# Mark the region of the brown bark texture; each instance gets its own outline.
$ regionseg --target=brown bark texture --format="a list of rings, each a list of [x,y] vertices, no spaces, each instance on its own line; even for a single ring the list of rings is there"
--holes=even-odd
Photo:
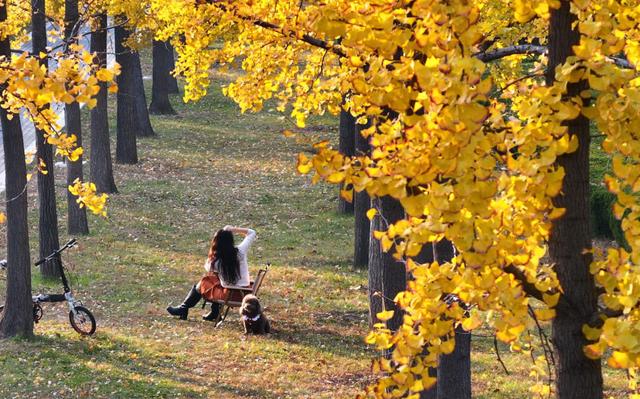
[[[68,217],[67,222],[68,234],[73,235],[84,235],[89,234],[89,230],[85,206],[81,208],[77,202],[77,197],[67,190],[67,199]],[[65,125],[68,132],[77,136],[77,145],[82,147],[81,120],[81,116],[79,104],[76,102],[65,105]],[[76,179],[83,181],[83,172],[82,155],[75,161],[71,161],[67,160],[67,185],[73,185]]]
[[[372,238],[369,247],[369,271],[368,275],[369,295],[370,325],[378,322],[376,314],[384,310],[394,310],[395,314],[387,323],[387,327],[392,330],[396,330],[402,323],[403,312],[394,302],[395,296],[400,292],[406,290],[407,279],[405,265],[392,257],[393,247],[387,252],[383,252],[380,241]],[[383,231],[387,229],[387,223],[392,224],[404,218],[404,209],[398,200],[386,196],[381,198],[373,198],[372,203],[378,212],[371,222],[371,230]]]
[[[67,226],[69,235],[84,235],[89,233],[86,211],[85,207],[81,208],[77,202],[77,197],[72,194],[67,189],[67,207],[68,211]],[[76,42],[79,29],[78,24],[79,17],[77,0],[65,0],[65,39],[67,43]],[[81,116],[79,103],[75,102],[69,104],[65,104],[65,127],[68,133],[77,136],[77,147],[82,147],[82,135]],[[83,180],[83,157],[81,156],[75,161],[71,161],[67,160],[67,185],[73,185],[76,179]]]
[[[36,158],[44,162],[47,173],[37,173],[39,221],[39,257],[44,258],[59,248],[59,235],[55,188],[55,182],[53,148],[46,140],[44,131],[36,128]],[[45,0],[32,0],[32,54],[38,54],[42,52],[46,52],[47,40],[46,27]],[[57,260],[44,263],[40,266],[41,276],[48,278],[58,278],[60,274]],[[39,63],[48,69],[48,58],[42,58]]]
[[[117,79],[118,86],[117,103],[117,130],[116,153],[116,162],[122,164],[134,164],[138,163],[136,136],[136,132],[138,125],[135,116],[135,72],[136,64],[132,52],[122,44],[127,40],[129,33],[124,27],[119,26],[115,28],[115,39],[116,61],[121,65],[121,73]]]
[[[170,102],[169,96],[171,81],[176,79],[171,75],[172,65],[173,51],[167,42],[154,40],[152,53],[153,59],[152,94],[151,103],[149,107],[149,113],[163,115],[172,115],[176,114]]]
[[[365,213],[371,208],[371,200],[366,191],[354,193],[354,257],[353,264],[355,269],[366,269],[369,262],[369,244],[371,239],[370,234],[371,224]],[[357,125],[354,137],[355,142],[354,147],[356,156],[370,153],[369,141],[360,134],[361,130],[367,128],[367,125]]]
[[[96,186],[98,192],[105,193],[117,193],[117,188],[114,180],[110,144],[107,101],[108,99],[106,82],[100,82],[100,90],[96,96],[97,104],[91,111],[91,120],[90,124],[91,136],[90,179]],[[106,67],[107,63],[106,59],[107,41],[107,18],[106,14],[101,14],[96,17],[97,25],[91,35],[91,52],[95,54],[94,63],[102,68]]]
[[[441,356],[439,360],[437,375],[437,399],[471,399],[471,361],[470,357],[471,347],[471,333],[466,331],[461,327],[457,327],[455,335],[455,347],[453,352],[447,355]]]
[[[174,49],[170,41],[166,41],[166,46],[168,51],[170,64],[170,71],[175,70],[175,60]],[[179,94],[179,88],[176,76],[171,75],[169,81],[169,94]]]
[[[593,257],[587,250],[591,248],[591,234],[589,216],[589,153],[590,137],[588,120],[581,116],[567,123],[570,135],[578,137],[579,147],[576,152],[559,156],[556,166],[564,168],[565,176],[561,192],[553,201],[555,206],[566,210],[565,214],[555,221],[549,243],[549,254],[568,303],[573,305],[557,307],[556,316],[552,323],[552,343],[554,347],[557,370],[556,385],[557,397],[563,399],[599,399],[603,397],[601,364],[599,360],[591,360],[584,355],[583,348],[588,343],[582,332],[582,327],[597,310],[597,295],[593,277],[588,270]],[[572,46],[579,43],[579,33],[571,27],[576,18],[570,13],[570,1],[562,0],[560,9],[552,11],[550,20],[549,49],[549,62],[547,76],[547,84],[554,83],[556,66],[563,63],[572,53]],[[581,91],[589,88],[585,81],[569,85],[567,97],[578,96]]]
[[[155,136],[156,134],[153,129],[150,121],[148,107],[147,109],[146,97],[139,53],[134,51],[132,54],[133,60],[135,66],[133,70],[134,75],[133,80],[134,84],[133,88],[134,98],[134,105],[135,117],[138,127],[136,133],[138,137],[148,137]]]
[[[340,114],[339,131],[339,149],[340,153],[346,156],[353,156],[355,152],[355,138],[356,128],[355,117],[353,117],[349,111],[342,110]],[[352,214],[354,211],[354,205],[353,201],[347,201],[339,195],[338,198],[338,205],[337,209],[339,214]]]
[[[470,359],[471,345],[471,335],[461,329],[457,329],[455,338],[456,342],[454,352],[440,357],[437,370],[431,369],[429,374],[438,378],[436,385],[420,393],[420,399],[467,399],[471,398],[471,363]],[[434,245],[430,244],[425,245],[420,253],[414,260],[419,263],[431,263],[436,259],[440,264],[451,261],[455,253],[454,248],[451,242],[447,240],[442,240]],[[428,347],[424,347],[424,354],[428,353]]]
[[[7,112],[4,108],[0,108],[0,119],[5,160],[5,181],[7,241],[7,259],[9,266],[7,271],[5,308],[0,316],[0,338],[4,338],[16,336],[31,337],[33,333],[33,324],[31,290],[31,278],[27,213],[27,185],[23,138],[19,117],[15,116],[9,121]],[[9,37],[0,41],[0,55],[7,59],[11,57]],[[0,7],[0,24],[4,24],[7,19],[7,9],[5,1]],[[0,86],[0,96],[4,95],[5,86]]]

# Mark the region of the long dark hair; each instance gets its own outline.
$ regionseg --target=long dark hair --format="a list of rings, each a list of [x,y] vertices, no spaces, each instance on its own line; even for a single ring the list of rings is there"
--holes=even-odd
[[[208,256],[208,258],[212,266],[218,260],[218,270],[223,281],[234,286],[240,277],[240,267],[238,257],[238,251],[234,244],[234,237],[231,231],[222,230],[218,230],[215,234],[212,240]]]

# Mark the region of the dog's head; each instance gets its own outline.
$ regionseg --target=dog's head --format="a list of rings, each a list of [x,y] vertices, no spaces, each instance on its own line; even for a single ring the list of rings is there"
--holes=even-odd
[[[240,310],[240,314],[243,316],[247,316],[248,318],[252,318],[262,313],[262,308],[258,298],[254,295],[246,295],[243,299],[242,304]]]

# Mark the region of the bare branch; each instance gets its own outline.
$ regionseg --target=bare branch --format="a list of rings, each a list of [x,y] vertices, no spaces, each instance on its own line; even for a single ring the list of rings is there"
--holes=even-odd
[[[513,265],[509,265],[504,268],[504,271],[514,276],[520,283],[524,292],[529,296],[537,299],[544,302],[543,293],[535,287],[535,284],[533,284],[528,281],[524,272],[519,269]],[[554,294],[552,293],[546,293],[549,294]]]
[[[635,66],[625,58],[617,57],[608,57],[608,59],[615,63],[618,67],[625,69],[635,69]]]
[[[497,60],[511,55],[534,54],[541,55],[546,54],[547,50],[546,46],[537,45],[529,44],[524,44],[522,45],[515,45],[506,47],[491,51],[487,51],[481,52],[474,54],[474,57],[484,62],[488,62]]]

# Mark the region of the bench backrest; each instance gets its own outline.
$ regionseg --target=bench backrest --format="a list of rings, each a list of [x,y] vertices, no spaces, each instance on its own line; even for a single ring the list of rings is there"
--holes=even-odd
[[[257,295],[264,278],[268,270],[268,265],[266,269],[260,269],[258,273],[254,282],[253,289],[253,295]]]

